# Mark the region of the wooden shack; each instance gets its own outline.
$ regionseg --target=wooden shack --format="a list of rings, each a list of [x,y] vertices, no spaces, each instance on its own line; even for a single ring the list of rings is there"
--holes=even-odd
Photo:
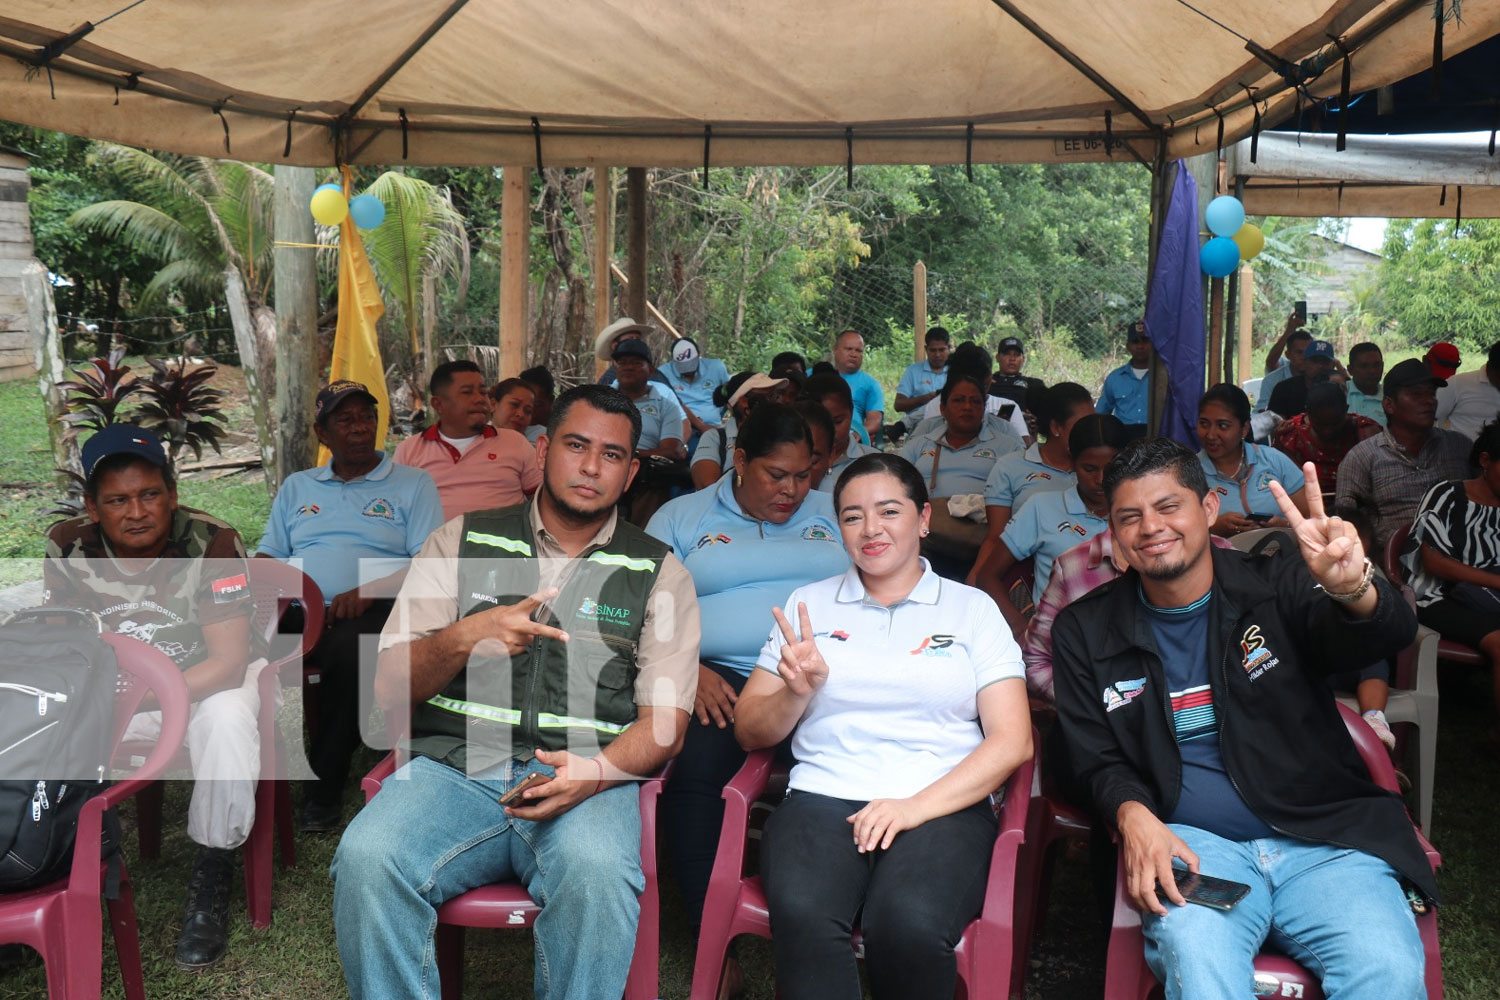
[[[0,145],[0,382],[35,375],[33,340],[28,328],[27,309],[22,283],[23,269],[34,261],[34,248],[27,201],[29,182],[27,156],[11,148]]]

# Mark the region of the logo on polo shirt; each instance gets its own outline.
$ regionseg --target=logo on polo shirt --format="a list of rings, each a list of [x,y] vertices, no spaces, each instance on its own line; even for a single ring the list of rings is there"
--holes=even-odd
[[[730,536],[722,534],[707,533],[701,537],[694,546],[695,550],[714,544],[729,544],[732,540]]]
[[[306,516],[315,515],[320,512],[320,508],[315,504],[304,504],[299,506],[295,512],[295,516]]]
[[[982,459],[996,459],[998,456],[992,448],[985,448],[977,449],[973,454],[975,458]]]
[[[386,498],[374,498],[367,503],[361,512],[364,516],[394,519],[394,507]]]
[[[814,632],[814,638],[828,637],[842,642],[847,641],[850,637],[846,631],[840,630],[829,632]]]
[[[590,598],[584,598],[577,613],[578,617],[597,622],[602,621],[624,625],[629,624],[630,614],[630,609],[613,607],[597,602]]]
[[[834,535],[830,530],[821,525],[814,524],[804,530],[802,537],[808,540],[834,540]]]
[[[953,644],[955,637],[950,634],[934,634],[924,638],[919,646],[915,649],[911,650],[909,655],[919,655],[943,657],[948,657],[952,655],[948,648]]]
[[[659,412],[655,403],[648,401],[640,401],[635,404],[640,413],[643,415],[657,416]]]
[[[1142,693],[1147,682],[1147,678],[1143,677],[1138,679],[1121,681],[1106,687],[1103,691],[1103,701],[1107,713],[1115,710],[1128,704]]]
[[[1275,477],[1273,472],[1266,471],[1261,473],[1257,480],[1257,484],[1255,488],[1258,491],[1269,491],[1269,484]]]
[[[1028,474],[1022,481],[1028,483],[1038,481],[1050,481],[1051,477],[1049,473],[1041,471],[1035,471]]]
[[[1279,659],[1266,645],[1258,625],[1252,625],[1243,634],[1241,642],[1243,657],[1243,667],[1252,682],[1259,679],[1262,675],[1279,664]]]
[[[1081,536],[1087,536],[1087,529],[1081,525],[1067,520],[1063,520],[1058,523],[1055,530],[1059,533],[1064,533],[1072,531]]]
[[[1227,496],[1229,491],[1226,487],[1220,485],[1213,487],[1213,491],[1217,493],[1221,496]]]

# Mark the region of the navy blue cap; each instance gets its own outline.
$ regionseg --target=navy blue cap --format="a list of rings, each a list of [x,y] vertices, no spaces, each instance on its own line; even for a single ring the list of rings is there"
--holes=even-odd
[[[1020,353],[1024,353],[1024,349],[1021,339],[1014,337],[1007,337],[1000,340],[998,346],[998,353],[1005,353],[1013,351]]]
[[[628,356],[634,356],[642,358],[649,365],[654,363],[653,354],[649,345],[645,340],[637,338],[631,338],[622,341],[615,347],[611,355],[611,359],[616,361]]]
[[[102,460],[115,455],[128,454],[141,458],[160,469],[167,466],[167,457],[160,439],[155,433],[133,424],[116,423],[105,427],[86,441],[81,450],[81,458],[85,478],[91,478],[96,465]]]
[[[358,395],[365,397],[374,406],[379,406],[378,401],[364,384],[350,380],[337,380],[330,383],[319,392],[315,400],[315,423],[322,427],[328,417],[343,401],[351,396]]]

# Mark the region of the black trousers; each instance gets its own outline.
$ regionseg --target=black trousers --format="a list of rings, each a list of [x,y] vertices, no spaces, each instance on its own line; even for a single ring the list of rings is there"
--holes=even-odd
[[[315,704],[315,715],[307,721],[311,736],[308,759],[319,781],[309,784],[308,798],[322,805],[338,804],[347,781],[354,751],[360,746],[361,698],[368,705],[373,696],[374,644],[369,642],[371,648],[365,679],[361,678],[360,650],[362,636],[378,636],[395,605],[392,599],[377,600],[359,617],[329,622],[306,664],[321,671],[316,697],[309,700]],[[300,610],[292,609],[283,617],[281,631],[292,632],[301,630]]]
[[[702,919],[702,911],[719,840],[724,810],[722,791],[748,756],[736,741],[732,725],[721,730],[713,720],[706,727],[694,717],[690,718],[682,752],[677,756],[671,776],[658,803],[659,828],[664,838],[667,856],[685,900],[690,925],[696,935]],[[734,670],[714,664],[704,664],[728,681],[738,695],[747,680]]]
[[[858,854],[847,818],[866,804],[793,790],[767,822],[762,849],[762,875],[769,906],[778,986],[784,1000],[860,1000],[861,988],[850,936],[856,921],[862,926],[871,991],[876,1000],[949,1000],[955,993],[957,971],[953,951],[965,927],[981,910],[998,821],[987,801],[898,834],[889,850]]]

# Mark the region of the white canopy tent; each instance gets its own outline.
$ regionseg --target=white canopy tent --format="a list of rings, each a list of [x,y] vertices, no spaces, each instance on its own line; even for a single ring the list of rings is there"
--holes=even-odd
[[[1345,151],[1336,151],[1334,136],[1323,134],[1262,133],[1258,140],[1256,162],[1251,163],[1249,140],[1239,142],[1230,154],[1231,174],[1244,178],[1243,199],[1248,213],[1313,217],[1500,218],[1500,159],[1491,143],[1491,132],[1430,135],[1349,135]]]
[[[1408,76],[1432,64],[1434,48],[1433,4],[1427,0],[1148,0],[851,0],[688,3],[681,0],[264,0],[252,4],[174,0],[7,0],[0,17],[0,111],[1,116],[33,125],[172,151],[306,165],[357,164],[750,165],[1060,161],[1191,156],[1231,141],[1291,115],[1302,83],[1304,98],[1337,96],[1346,51],[1355,93]],[[1500,32],[1500,4],[1470,4],[1443,28],[1443,51],[1450,55]]]

